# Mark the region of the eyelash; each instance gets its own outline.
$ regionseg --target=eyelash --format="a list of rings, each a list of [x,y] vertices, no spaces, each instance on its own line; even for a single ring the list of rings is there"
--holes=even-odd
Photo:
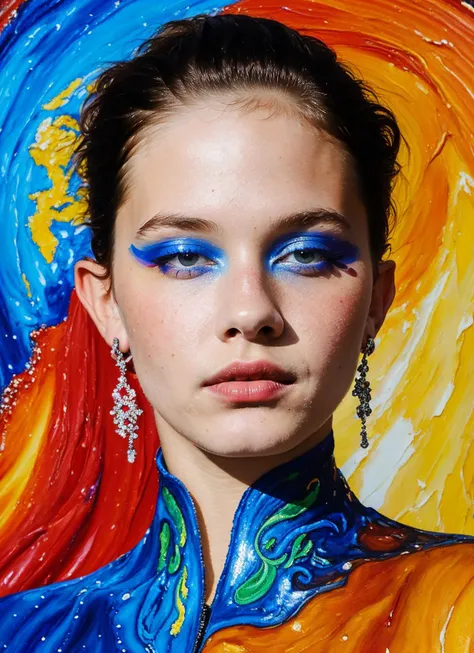
[[[309,263],[305,263],[297,261],[293,263],[286,263],[282,264],[286,272],[307,275],[329,271],[336,267],[344,267],[341,261],[339,255],[317,247],[313,246],[295,243],[290,249],[279,254],[272,263],[272,266],[280,262],[285,258],[289,256],[308,252],[318,256],[318,261]]]
[[[291,255],[309,252],[320,255],[318,262],[306,263],[298,262],[291,264],[284,264],[287,272],[306,275],[328,271],[334,267],[346,267],[338,260],[338,256],[319,248],[300,245],[285,253],[278,256],[272,263],[272,265]],[[215,262],[205,265],[197,265],[178,267],[169,263],[180,256],[196,255],[211,261],[206,256],[195,250],[188,248],[175,253],[162,256],[153,259],[152,263],[159,268],[162,274],[169,275],[172,271],[175,278],[181,279],[186,278],[188,279],[197,277],[212,271],[217,265]]]
[[[174,277],[179,278],[194,278],[211,271],[211,268],[218,266],[215,262],[210,265],[204,266],[186,266],[179,268],[169,264],[172,260],[177,258],[180,256],[197,255],[201,258],[210,259],[204,255],[194,250],[191,249],[187,250],[181,250],[177,253],[158,257],[152,261],[160,270],[165,275],[170,273],[170,271],[175,271]]]

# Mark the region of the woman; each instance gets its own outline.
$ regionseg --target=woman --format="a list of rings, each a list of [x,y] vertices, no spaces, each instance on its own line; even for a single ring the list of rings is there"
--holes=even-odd
[[[154,411],[161,444],[157,457],[160,484],[155,517],[143,541],[128,553],[89,576],[14,595],[1,601],[0,645],[14,651],[167,651],[176,652],[319,651],[467,651],[474,634],[474,541],[472,537],[422,531],[392,521],[358,502],[335,463],[332,415],[351,386],[361,351],[363,356],[354,390],[360,401],[361,445],[367,447],[366,417],[371,413],[367,360],[394,296],[394,262],[383,258],[387,248],[400,135],[394,116],[342,65],[327,46],[275,22],[241,15],[204,16],[168,23],[133,58],[105,70],[82,114],[83,137],[77,161],[87,181],[94,257],[76,264],[76,291],[116,358],[120,373],[112,410],[119,434],[127,439],[129,464],[145,435],[136,430],[140,409],[127,383],[127,363],[132,359],[140,383]]]

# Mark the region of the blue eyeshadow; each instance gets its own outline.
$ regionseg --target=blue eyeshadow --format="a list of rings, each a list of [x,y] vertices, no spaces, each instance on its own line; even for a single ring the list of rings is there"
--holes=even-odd
[[[270,273],[312,274],[336,268],[344,269],[357,260],[360,255],[358,247],[349,242],[331,234],[305,231],[281,235],[265,254],[265,266]],[[129,250],[136,260],[147,267],[158,267],[163,274],[173,275],[177,278],[194,278],[210,272],[221,272],[227,267],[227,259],[223,250],[206,240],[198,238],[184,237],[180,238],[168,238],[160,241],[139,246],[131,244]],[[205,265],[191,262],[188,266],[183,260],[186,256],[205,259]],[[293,255],[316,257],[315,261],[284,260]],[[179,255],[183,255],[179,265],[172,263]]]
[[[283,257],[303,250],[316,252],[323,259],[313,266],[315,271],[328,268],[332,265],[341,268],[346,268],[360,258],[359,248],[353,244],[331,234],[308,232],[298,232],[284,235],[275,241],[267,255],[267,266],[271,271]],[[291,271],[296,271],[304,269],[311,270],[311,264],[296,263],[292,264],[281,263],[281,268]]]
[[[221,249],[202,239],[192,238],[170,238],[154,243],[146,244],[139,247],[133,244],[130,245],[129,250],[136,260],[147,267],[158,267],[165,273],[175,268],[167,262],[180,254],[196,255],[204,257],[209,260],[214,261],[218,265],[197,266],[193,266],[192,271],[200,273],[221,270],[225,265],[225,254]]]

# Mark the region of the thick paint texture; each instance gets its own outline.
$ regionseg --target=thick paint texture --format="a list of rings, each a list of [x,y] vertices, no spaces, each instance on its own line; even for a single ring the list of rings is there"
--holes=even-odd
[[[474,568],[474,537],[433,533],[404,526],[360,504],[335,464],[333,432],[313,449],[264,475],[244,493],[235,515],[227,557],[201,640],[198,636],[204,604],[204,574],[198,522],[194,504],[184,485],[168,471],[160,449],[157,458],[160,485],[154,520],[141,541],[132,551],[89,576],[0,599],[0,647],[20,651],[120,651],[127,653],[150,651],[177,653],[196,651],[242,652],[275,650],[281,652],[324,651],[387,651],[404,653],[408,650],[459,653],[457,644],[468,643],[474,628],[472,608]],[[453,574],[441,599],[425,592],[435,578],[447,575],[449,568]],[[419,599],[429,604],[429,617],[420,624],[415,617],[424,613]]]
[[[153,518],[157,493],[155,458],[158,440],[150,408],[132,377],[142,408],[137,462],[126,464],[126,444],[116,435],[109,411],[117,372],[109,352],[72,291],[74,261],[89,252],[89,236],[80,219],[85,205],[70,167],[79,107],[100,68],[108,62],[125,57],[163,21],[204,11],[227,10],[205,2],[192,5],[136,0],[110,2],[34,1],[2,3],[0,46],[0,154],[2,237],[0,264],[0,385],[3,389],[0,441],[0,591],[4,594],[92,573],[138,544],[139,548],[90,580],[106,577],[114,597],[90,592],[100,606],[118,605],[132,585],[140,596],[125,618],[148,615],[146,597],[160,596],[155,571],[162,560],[165,586],[172,588],[166,626],[196,634],[197,604],[190,588],[199,593],[196,553],[191,554],[187,572],[160,551],[156,540],[141,541]],[[474,465],[472,380],[474,376],[474,256],[474,135],[474,13],[470,3],[451,0],[294,1],[282,7],[246,0],[226,9],[276,18],[323,39],[361,71],[396,112],[410,149],[401,151],[404,174],[395,191],[399,217],[391,251],[398,265],[398,296],[378,339],[370,367],[374,411],[368,424],[371,448],[359,451],[355,403],[349,396],[336,417],[337,462],[362,502],[412,527],[473,535]],[[454,652],[466,627],[472,635],[472,546],[451,538],[449,546],[429,547],[401,556],[414,531],[406,526],[407,540],[396,530],[386,535],[387,519],[351,504],[348,516],[328,531],[352,534],[332,554],[336,563],[352,557],[350,543],[368,541],[371,553],[358,551],[360,563],[327,592],[319,592],[325,558],[309,536],[283,544],[249,530],[243,539],[249,557],[242,584],[222,591],[222,622],[210,622],[205,649],[238,653],[269,649],[279,637],[282,650],[311,650],[311,641],[321,639],[321,650],[367,650],[376,632],[383,633],[379,650],[404,651],[418,637],[417,650]],[[272,565],[262,557],[287,556],[276,572],[309,564],[296,578],[315,583],[310,599],[294,608],[290,594],[282,599],[281,621],[270,624],[277,630],[255,630],[261,623],[232,621],[232,601],[247,607],[253,584],[263,588]],[[69,605],[70,615],[56,589],[44,590],[45,608],[32,608],[31,633],[35,632],[40,619],[65,619],[63,634],[73,633],[71,624],[82,599]],[[104,622],[103,628],[117,647],[115,624]],[[359,508],[371,524],[367,531],[359,531]],[[87,615],[92,619],[102,619],[92,597]],[[89,580],[76,580],[65,593],[88,586]],[[151,528],[162,528],[161,506]],[[189,509],[189,497],[181,496],[181,510]],[[263,606],[269,594],[259,594],[256,605]],[[258,513],[264,525],[269,503]],[[233,570],[227,567],[225,581],[231,583]]]

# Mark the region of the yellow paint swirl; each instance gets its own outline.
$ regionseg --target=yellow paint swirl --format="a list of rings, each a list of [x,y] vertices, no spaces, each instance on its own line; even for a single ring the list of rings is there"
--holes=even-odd
[[[43,108],[47,110],[54,110],[63,106],[68,102],[72,94],[76,89],[80,87],[82,80],[81,78],[75,78],[67,87],[54,98],[49,102],[43,105]]]
[[[51,183],[49,188],[30,194],[29,198],[36,203],[36,212],[28,219],[33,240],[48,263],[52,262],[58,242],[51,230],[52,221],[78,224],[82,222],[86,205],[84,195],[75,196],[69,189],[73,169],[71,159],[79,134],[79,123],[70,115],[62,115],[53,119],[48,117],[42,121],[36,132],[36,142],[30,146],[29,151],[36,165],[44,167]],[[53,109],[63,105],[71,94],[81,83],[82,79],[77,79],[42,108]]]
[[[170,635],[178,635],[184,622],[185,610],[183,599],[186,600],[188,596],[189,589],[186,584],[188,576],[188,569],[184,565],[181,577],[176,590],[176,605],[178,612],[178,617],[172,625],[170,631]]]

